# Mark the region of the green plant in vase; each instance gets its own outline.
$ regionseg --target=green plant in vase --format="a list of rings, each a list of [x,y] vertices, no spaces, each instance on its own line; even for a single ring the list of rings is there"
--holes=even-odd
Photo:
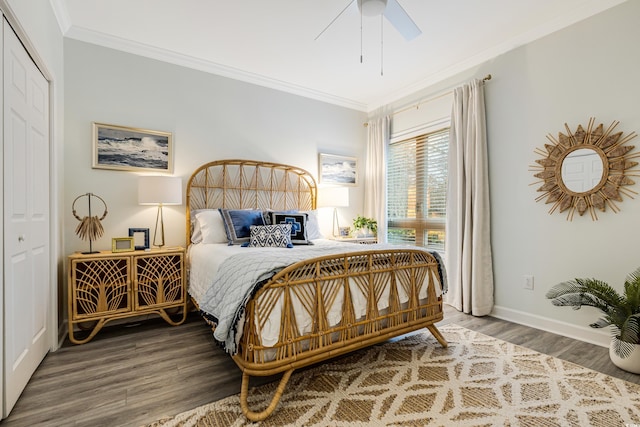
[[[356,236],[368,237],[372,237],[376,235],[377,231],[377,222],[374,218],[369,218],[359,215],[353,220],[354,229]]]

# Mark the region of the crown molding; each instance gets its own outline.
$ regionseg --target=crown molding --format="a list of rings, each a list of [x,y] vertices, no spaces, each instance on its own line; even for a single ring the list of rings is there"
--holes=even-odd
[[[290,83],[245,71],[240,69],[224,65],[150,45],[133,41],[72,25],[64,32],[65,37],[153,59],[249,83],[336,105],[360,111],[367,112],[367,104],[325,93]]]

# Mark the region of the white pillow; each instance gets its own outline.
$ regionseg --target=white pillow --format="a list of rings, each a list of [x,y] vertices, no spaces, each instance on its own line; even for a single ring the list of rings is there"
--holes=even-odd
[[[197,212],[201,212],[204,210],[192,210],[191,213],[190,220],[192,232],[191,237],[191,243],[196,244],[202,242],[202,234],[199,223],[196,219]]]
[[[321,233],[317,214],[317,210],[312,210],[308,211],[303,211],[308,214],[307,229],[307,236],[309,240],[322,239],[324,238],[323,234]]]
[[[219,243],[228,243],[227,237],[222,217],[218,209],[200,210],[195,216],[196,220],[194,226],[194,231],[192,235],[192,242],[196,243],[201,242],[206,244]],[[199,233],[202,239],[198,241]]]

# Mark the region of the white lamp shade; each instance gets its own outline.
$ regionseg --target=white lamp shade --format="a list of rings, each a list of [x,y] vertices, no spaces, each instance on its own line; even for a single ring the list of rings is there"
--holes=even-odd
[[[319,189],[318,194],[318,198],[317,203],[318,207],[349,207],[349,191],[348,187],[324,187]]]
[[[138,184],[138,201],[140,205],[182,205],[182,181],[180,177],[164,176],[140,176]]]

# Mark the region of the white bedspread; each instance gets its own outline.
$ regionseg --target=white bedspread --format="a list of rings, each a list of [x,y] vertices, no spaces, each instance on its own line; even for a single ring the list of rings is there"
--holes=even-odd
[[[327,240],[314,240],[313,246],[297,246],[293,248],[254,248],[216,244],[207,244],[191,245],[189,253],[190,277],[189,293],[197,302],[204,313],[217,324],[214,333],[215,340],[223,343],[227,352],[235,354],[244,323],[244,307],[255,290],[256,284],[271,277],[280,270],[296,262],[315,257],[373,249],[398,248],[398,245],[385,245],[365,246]],[[271,345],[277,341],[279,330],[279,321],[273,321],[274,329],[263,331],[263,345]],[[338,309],[336,323],[340,321],[339,317],[341,310]],[[275,310],[273,315],[277,315],[280,310]]]

